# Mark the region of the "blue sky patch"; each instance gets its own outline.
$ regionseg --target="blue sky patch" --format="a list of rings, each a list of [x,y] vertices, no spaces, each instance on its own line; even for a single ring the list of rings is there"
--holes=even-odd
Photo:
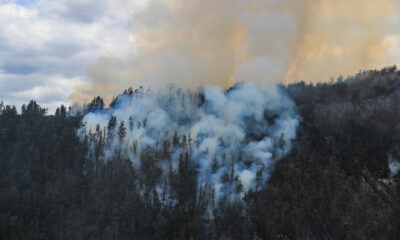
[[[19,5],[21,5],[25,6],[30,4],[36,1],[37,0],[18,0],[15,2]]]

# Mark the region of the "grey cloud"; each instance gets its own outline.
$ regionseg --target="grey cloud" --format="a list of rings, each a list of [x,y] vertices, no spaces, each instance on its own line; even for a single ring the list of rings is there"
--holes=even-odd
[[[37,1],[34,5],[39,7],[42,10],[41,13],[59,18],[62,18],[66,20],[84,23],[89,24],[97,20],[106,14],[109,3],[108,1],[90,0],[60,0],[56,1],[48,0],[40,0],[42,1]]]
[[[34,74],[28,75],[16,75],[0,74],[0,96],[2,97],[7,96],[11,96],[14,92],[23,91],[30,89],[36,86],[45,84],[45,78],[42,76]]]
[[[34,99],[52,110],[59,104],[69,104],[69,95],[72,91],[74,84],[80,84],[86,80],[86,71],[88,66],[103,53],[104,49],[112,53],[116,48],[120,49],[125,40],[124,30],[124,26],[117,17],[113,18],[112,14],[107,7],[110,2],[103,0],[62,0],[58,1],[46,0],[38,0],[27,5],[18,5],[13,1],[0,1],[0,101],[5,101],[9,104],[16,104],[18,108],[22,103]]]
[[[70,57],[77,54],[78,53],[85,50],[85,47],[80,44],[77,42],[73,42],[66,40],[62,41],[52,41],[47,44],[46,45],[46,49],[47,47],[46,53],[58,57]]]
[[[82,22],[89,23],[94,21],[101,17],[105,12],[106,11],[104,2],[100,1],[88,1],[90,2],[83,3],[79,2],[75,2],[69,5],[68,9],[64,15],[66,18],[71,19]]]
[[[20,64],[6,64],[0,67],[5,73],[11,74],[22,75],[27,75],[38,71],[38,68],[34,66],[30,65]]]

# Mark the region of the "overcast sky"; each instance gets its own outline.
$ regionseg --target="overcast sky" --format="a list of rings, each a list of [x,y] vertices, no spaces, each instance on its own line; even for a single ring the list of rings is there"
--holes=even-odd
[[[49,108],[49,113],[53,112],[56,107],[62,104],[70,105],[69,97],[75,84],[86,81],[86,68],[100,56],[114,56],[123,57],[129,50],[129,40],[127,22],[129,18],[129,11],[124,15],[125,8],[116,1],[88,0],[59,0],[55,1],[49,0],[0,0],[0,100],[8,104],[20,105],[27,102],[31,99],[35,99],[43,106]]]
[[[300,0],[171,0],[0,0],[0,100],[18,107],[32,99],[48,109],[51,115],[60,104],[70,105],[71,101],[81,103],[89,101],[94,95],[102,95],[107,101],[130,86],[147,85],[152,87],[172,83],[196,87],[200,84],[217,84],[225,87],[237,80],[269,82],[280,81],[328,81],[330,77],[357,73],[361,69],[369,69],[400,63],[400,0],[320,0],[316,1]]]

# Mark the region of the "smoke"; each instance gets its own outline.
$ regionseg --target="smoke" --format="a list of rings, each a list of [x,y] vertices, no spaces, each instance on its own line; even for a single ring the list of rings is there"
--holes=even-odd
[[[400,60],[393,51],[400,43],[399,39],[400,19],[398,18],[400,9],[400,2],[396,0],[385,0],[377,2],[373,0],[350,0],[346,1],[328,0],[313,1],[309,0],[306,8],[302,9],[305,15],[300,22],[300,34],[295,46],[295,50],[290,59],[290,63],[285,76],[285,81],[290,82],[302,80],[309,81],[327,81],[331,76],[346,75],[352,75],[361,70],[379,68],[389,65],[400,64]]]
[[[156,93],[149,89],[145,91],[141,88],[133,92],[120,95],[114,102],[111,108],[89,113],[83,119],[84,125],[77,131],[81,137],[88,136],[91,149],[89,157],[93,157],[99,143],[104,142],[102,159],[107,160],[117,156],[129,158],[137,169],[143,169],[143,153],[149,150],[153,153],[162,172],[162,176],[167,176],[171,169],[178,171],[180,158],[188,153],[192,167],[198,172],[198,181],[203,184],[208,183],[214,187],[217,200],[222,196],[232,199],[236,195],[242,196],[244,192],[262,185],[267,179],[273,164],[291,149],[291,142],[295,137],[298,124],[298,118],[294,110],[294,103],[275,85],[265,85],[241,83],[226,91],[218,86],[208,86],[193,92],[189,90],[184,91],[171,85],[167,87],[159,89]],[[162,183],[160,179],[157,187],[161,188]],[[112,119],[117,120],[111,125]]]
[[[140,91],[132,96],[120,96],[111,109],[85,115],[86,126],[81,129],[81,135],[97,134],[96,125],[102,132],[102,136],[107,139],[105,158],[113,156],[115,152],[121,150],[139,167],[140,154],[148,147],[159,149],[163,144],[162,138],[172,140],[175,131],[181,140],[185,136],[188,145],[190,132],[191,146],[181,146],[166,150],[173,166],[176,168],[178,157],[190,147],[190,157],[196,164],[201,180],[213,182],[217,193],[231,191],[240,183],[246,191],[266,179],[269,167],[290,149],[290,140],[295,137],[297,122],[293,103],[275,87],[277,83],[302,80],[311,81],[323,81],[339,74],[352,74],[362,69],[396,63],[392,51],[400,46],[399,35],[398,0],[381,0],[378,7],[375,0],[351,0],[347,1],[319,0],[149,0],[125,5],[120,1],[123,16],[128,26],[130,47],[122,58],[119,54],[102,56],[87,71],[89,83],[76,86],[71,98],[76,103],[88,102],[94,95],[102,95],[108,103],[124,88],[141,86],[150,87],[157,93]],[[117,137],[117,129],[122,120],[129,129],[125,138]],[[108,129],[108,123],[113,115],[118,122],[116,127]],[[235,82],[246,82],[226,93],[222,90],[233,86]],[[183,90],[162,87],[171,83]],[[236,173],[230,177],[223,177],[230,171]],[[204,86],[204,90],[194,90],[198,86]],[[200,101],[198,95],[204,96],[204,102]],[[163,166],[164,174],[169,166]]]
[[[255,1],[241,0],[197,0],[193,1],[173,0],[151,0],[132,10],[133,16],[127,20],[130,24],[130,39],[132,48],[128,57],[108,56],[102,57],[87,70],[90,84],[76,86],[75,91],[70,98],[75,102],[87,102],[95,95],[104,96],[108,102],[123,89],[130,87],[147,86],[157,89],[168,84],[174,84],[185,89],[199,86],[216,85],[223,87],[229,87],[238,81],[235,76],[242,66],[256,60],[261,65],[257,68],[265,69],[262,78],[240,79],[249,82],[263,82],[276,83],[282,81],[292,49],[298,35],[298,26],[293,15],[280,7],[282,1],[272,0],[259,0]]]
[[[392,177],[396,176],[400,169],[400,164],[397,159],[393,157],[393,156],[389,154],[388,157],[388,164],[390,172],[390,177]]]
[[[108,102],[123,89],[130,87],[147,86],[157,89],[168,84],[174,84],[185,89],[200,85],[218,85],[224,87],[232,86],[238,71],[245,65],[257,60],[259,67],[265,70],[262,78],[240,79],[249,82],[266,82],[271,83],[299,81],[326,81],[332,76],[353,74],[362,69],[373,68],[400,63],[398,56],[394,53],[400,45],[399,28],[400,30],[399,5],[398,0],[383,0],[378,3],[374,0],[351,0],[347,1],[325,0],[197,0],[190,1],[178,0],[148,0],[131,2],[127,1],[116,1],[118,11],[113,11],[126,21],[128,40],[130,47],[123,56],[109,54],[101,57],[87,70],[88,83],[76,85],[71,98],[73,102],[80,103],[88,102],[95,95],[104,96]]]

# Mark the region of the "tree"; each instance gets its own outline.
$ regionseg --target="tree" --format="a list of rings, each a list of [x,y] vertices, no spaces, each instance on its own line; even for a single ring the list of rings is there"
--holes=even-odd
[[[124,121],[121,121],[118,129],[118,135],[121,141],[124,139],[127,133],[126,128],[124,125]]]
[[[95,112],[101,110],[105,109],[104,108],[104,104],[105,106],[103,99],[99,96],[98,96],[94,98],[93,99],[89,105],[88,107],[88,111],[91,112]]]

